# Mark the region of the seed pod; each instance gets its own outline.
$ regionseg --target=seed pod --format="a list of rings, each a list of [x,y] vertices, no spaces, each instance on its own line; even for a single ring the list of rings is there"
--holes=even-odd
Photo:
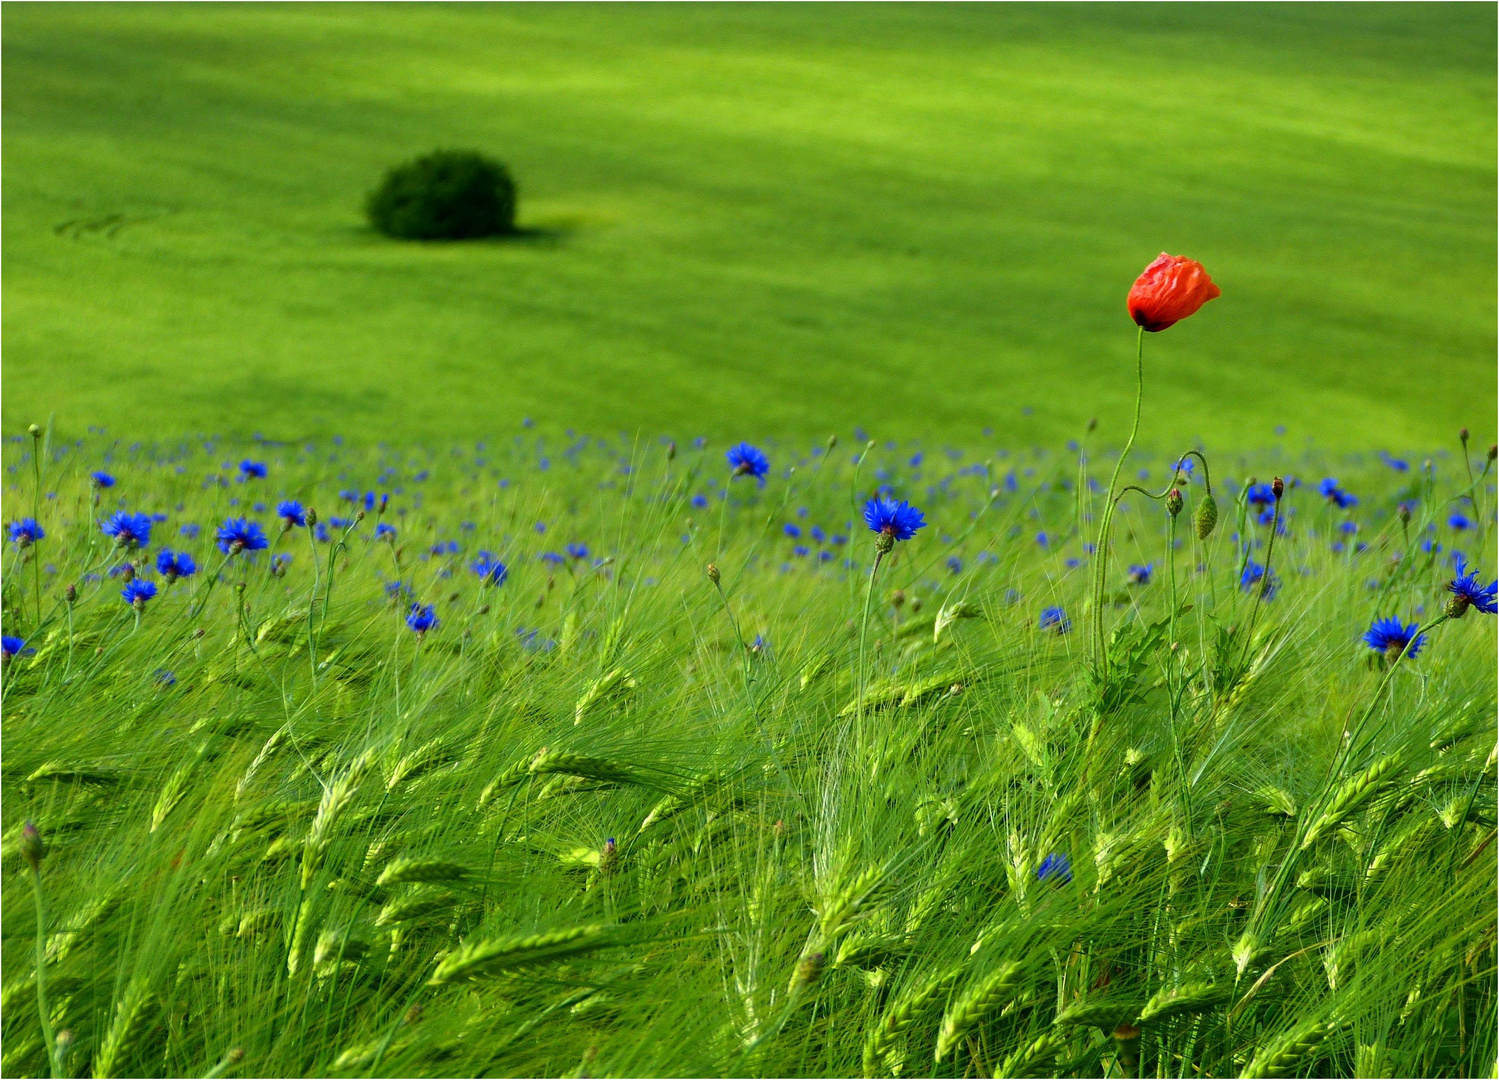
[[[1218,518],[1218,510],[1213,495],[1209,491],[1199,503],[1194,515],[1194,522],[1196,534],[1199,540],[1205,540],[1213,531],[1216,526]]]
[[[1174,487],[1168,491],[1165,501],[1165,505],[1169,515],[1173,518],[1177,517],[1183,508],[1184,500],[1181,492],[1178,488]]]

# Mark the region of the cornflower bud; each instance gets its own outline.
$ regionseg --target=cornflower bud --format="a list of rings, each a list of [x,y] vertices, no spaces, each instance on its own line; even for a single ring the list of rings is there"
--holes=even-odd
[[[1465,427],[1461,427],[1459,433],[1459,438],[1464,447],[1467,445],[1470,435],[1469,429]]]
[[[894,607],[898,609],[903,606],[905,599],[905,595],[904,591],[900,589],[895,589],[891,595],[891,602]]]
[[[377,516],[383,516],[388,506],[389,498],[389,493],[384,493],[381,497],[378,509]]]
[[[601,874],[610,875],[618,869],[618,858],[617,847],[615,838],[611,837],[606,839],[605,843],[600,853],[599,867]]]
[[[39,872],[41,863],[47,853],[46,846],[37,827],[31,821],[26,821],[23,827],[19,845],[20,853],[34,872]]]
[[[32,438],[38,440],[42,437],[43,429],[38,425],[34,423],[28,426],[28,431]]]
[[[1499,444],[1491,444],[1488,450],[1487,455],[1488,461],[1493,462],[1499,457]]]
[[[721,578],[719,570],[715,564],[710,563],[707,567],[706,572],[709,579],[715,586],[719,586]]]
[[[838,442],[838,438],[836,434],[831,434],[827,440],[827,449],[830,451],[837,447]]]
[[[307,527],[312,528],[317,524],[318,518],[317,512],[309,506],[304,514]]]
[[[1098,423],[1097,417],[1091,417],[1088,422],[1086,430],[1089,434],[1096,430]]]
[[[1275,476],[1272,481],[1272,492],[1276,500],[1279,501],[1283,494],[1285,486],[1283,478]]]
[[[1412,516],[1411,506],[1405,502],[1398,503],[1397,514],[1399,519],[1403,525],[1408,525]]]
[[[77,593],[76,586],[70,583],[65,590],[64,595],[65,601],[69,604],[76,602]]]
[[[125,583],[131,582],[135,576],[135,567],[132,563],[126,562],[121,568],[120,576]]]
[[[1165,505],[1169,514],[1173,519],[1177,517],[1183,508],[1184,504],[1184,500],[1179,488],[1173,487],[1168,492],[1165,499]]]
[[[355,515],[355,520],[360,521],[364,520],[365,516],[365,511],[361,509]]]
[[[674,460],[677,455],[677,445],[674,440],[668,442],[667,453],[667,460],[670,461]]]
[[[815,952],[801,959],[797,966],[795,980],[796,988],[804,987],[816,983],[821,977],[826,958],[824,952]]]

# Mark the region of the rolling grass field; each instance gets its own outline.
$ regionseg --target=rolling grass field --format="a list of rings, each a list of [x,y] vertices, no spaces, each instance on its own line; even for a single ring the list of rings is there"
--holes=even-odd
[[[1096,414],[1110,433],[1127,423],[1132,336],[1122,299],[1132,277],[1163,248],[1202,259],[1225,291],[1202,318],[1151,344],[1151,439],[1264,448],[1282,424],[1293,447],[1424,452],[1495,409],[1495,11],[1492,5],[1162,6],[195,6],[9,5],[4,16],[4,425],[12,434],[53,414],[65,433],[101,423],[124,435],[202,432],[294,439],[335,433],[369,442],[493,437],[528,415],[556,430],[814,439],[861,424],[880,437],[939,437],[971,448],[988,427],[1011,447],[1058,443]],[[359,208],[386,166],[437,146],[474,146],[508,161],[519,179],[524,238],[498,243],[411,245],[379,239],[364,227]]]
[[[5,1075],[97,1076],[1483,1076],[1495,1066],[1495,618],[1475,609],[1444,620],[1456,544],[1474,558],[1493,543],[1492,464],[1454,461],[1343,474],[1338,508],[1308,473],[1261,522],[1242,471],[1216,462],[1217,528],[1198,539],[1208,477],[1196,460],[1179,525],[1140,494],[1121,503],[1099,606],[1088,546],[1103,501],[1086,460],[1056,452],[973,458],[884,447],[773,455],[764,484],[732,475],[719,450],[529,439],[432,453],[316,445],[256,450],[263,478],[220,443],[6,445],[6,507],[36,506],[46,536],[5,552],[5,661],[3,1061]],[[872,484],[921,505],[929,522],[875,568],[876,541],[857,511]],[[1425,637],[1399,659],[1360,640],[1374,619],[1395,617]],[[115,547],[100,525],[131,512],[151,516],[146,548]],[[267,530],[244,551],[212,542],[216,527],[243,514]],[[293,498],[322,512],[314,526],[281,528],[279,502]],[[1100,666],[1092,628],[1100,613],[1112,646]],[[133,608],[121,594],[146,582],[156,592]]]

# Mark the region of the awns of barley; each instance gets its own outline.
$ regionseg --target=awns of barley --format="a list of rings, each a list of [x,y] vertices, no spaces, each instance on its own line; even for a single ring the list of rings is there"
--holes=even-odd
[[[621,699],[635,689],[637,685],[636,679],[624,669],[617,667],[596,679],[587,687],[576,703],[574,724],[581,724],[591,710],[608,702]]]
[[[116,1002],[110,1022],[94,1061],[94,1075],[98,1077],[114,1077],[120,1075],[125,1066],[143,1028],[152,995],[149,984],[144,977],[137,975],[130,980]]]
[[[940,1026],[934,1057],[939,1063],[961,1039],[992,1012],[1008,1003],[1019,981],[1021,964],[1008,960],[974,982],[949,1006]]]
[[[1202,981],[1160,991],[1151,997],[1139,1014],[1137,1025],[1159,1023],[1177,1016],[1207,1012],[1227,999],[1227,988]]]
[[[557,751],[548,751],[537,755],[529,765],[528,772],[532,775],[558,775],[575,776],[602,782],[629,783],[635,780],[635,773],[629,766],[605,759]]]
[[[1240,1075],[1245,1078],[1280,1077],[1304,1071],[1306,1059],[1315,1054],[1324,1041],[1342,1026],[1335,1022],[1311,1022],[1263,1045]]]
[[[1400,754],[1393,754],[1379,759],[1364,772],[1345,781],[1340,787],[1327,807],[1308,831],[1301,845],[1301,850],[1306,850],[1324,836],[1336,829],[1372,798],[1393,782],[1401,763]]]
[[[1064,1036],[1048,1031],[1007,1057],[996,1075],[1007,1077],[1022,1077],[1031,1075],[1036,1068],[1054,1056],[1065,1044],[1066,1040]]]
[[[863,1052],[864,1073],[871,1076],[884,1062],[899,1041],[911,1033],[924,1014],[948,993],[963,970],[959,965],[927,977],[897,999],[868,1033]]]
[[[1059,1026],[1093,1026],[1109,1032],[1138,1014],[1140,999],[1096,997],[1074,1003],[1056,1016],[1054,1023]]]
[[[377,878],[376,884],[383,887],[404,883],[422,883],[458,881],[465,877],[467,869],[458,864],[442,860],[403,857],[390,860]]]
[[[198,762],[192,761],[179,766],[168,778],[161,788],[153,808],[149,832],[155,832],[186,793],[189,783]]]
[[[373,756],[367,752],[362,755],[324,791],[304,847],[302,866],[301,888],[305,890],[310,884],[319,862],[330,841],[333,828],[351,800],[372,763]]]
[[[398,925],[448,911],[456,904],[457,898],[445,892],[427,891],[388,902],[381,909],[375,921],[377,927]]]
[[[543,933],[486,940],[463,945],[443,958],[429,981],[434,986],[461,980],[477,979],[536,964],[586,952],[615,943],[615,935],[612,927],[594,924]]]

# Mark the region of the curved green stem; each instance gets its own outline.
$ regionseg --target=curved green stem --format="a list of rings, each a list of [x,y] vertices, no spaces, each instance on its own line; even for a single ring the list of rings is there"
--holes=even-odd
[[[1104,628],[1103,601],[1107,578],[1108,553],[1114,505],[1115,489],[1121,472],[1138,433],[1143,397],[1143,326],[1137,333],[1137,391],[1132,429],[1124,448],[1116,462],[1110,482],[1095,555],[1097,561],[1094,596],[1095,606],[1095,645],[1101,682],[1106,686],[1107,678],[1107,650]]]

